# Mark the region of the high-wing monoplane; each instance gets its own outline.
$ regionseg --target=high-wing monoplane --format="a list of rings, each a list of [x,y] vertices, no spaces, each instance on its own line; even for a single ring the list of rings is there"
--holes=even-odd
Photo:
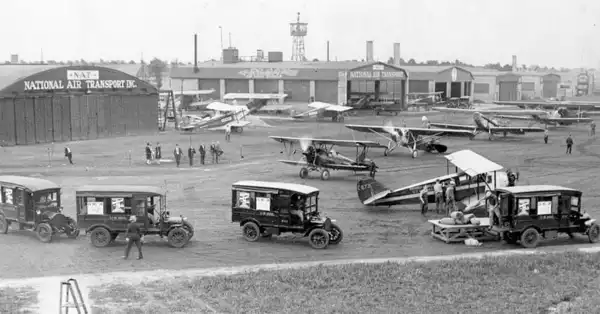
[[[472,113],[474,123],[473,125],[469,125],[429,122],[430,126],[447,129],[462,130],[466,130],[471,132],[475,135],[482,133],[487,133],[489,140],[493,140],[495,134],[502,134],[506,137],[508,133],[520,135],[531,132],[544,132],[544,128],[532,127],[511,126],[508,122],[485,116],[483,113],[493,113],[498,111],[490,110],[457,109],[453,108],[433,107],[434,110],[443,112],[462,113]],[[538,112],[540,111],[523,110],[524,113]]]
[[[344,113],[353,109],[352,107],[348,106],[337,105],[321,102],[313,102],[308,105],[312,109],[292,116],[293,119],[303,119],[315,117],[317,120],[331,115],[332,121],[337,122],[337,121],[342,122],[344,121]]]
[[[509,186],[508,172],[502,171],[503,167],[470,150],[463,150],[444,156],[447,160],[447,170],[448,174],[423,181],[393,190],[388,188],[381,183],[372,178],[362,178],[357,184],[358,197],[363,204],[369,206],[386,206],[415,204],[419,203],[420,193],[425,185],[428,190],[428,202],[435,203],[435,195],[432,187],[438,180],[444,185],[454,184],[456,205],[461,210],[467,206],[475,203],[483,197],[486,191]],[[450,164],[455,166],[455,173],[450,173]]]
[[[311,171],[320,172],[320,176],[322,180],[328,180],[330,176],[330,170],[341,170],[357,172],[369,172],[370,177],[374,177],[378,167],[376,166],[375,162],[367,158],[368,148],[384,148],[386,147],[376,142],[368,141],[359,141],[345,140],[325,139],[303,138],[271,136],[269,137],[283,144],[285,151],[290,158],[296,152],[295,145],[299,145],[303,156],[301,161],[287,160],[280,160],[280,162],[291,165],[302,167],[299,173],[300,178],[306,178]],[[333,149],[334,146],[345,147],[356,147],[356,158],[352,159],[337,152]]]
[[[359,125],[355,125],[347,124],[346,127],[359,132],[372,133],[389,141],[384,153],[385,157],[396,148],[400,146],[408,148],[411,153],[412,158],[416,158],[418,154],[418,150],[434,153],[445,153],[449,147],[440,143],[439,138],[444,136],[453,137],[473,137],[475,133],[462,130],[434,129],[428,128],[394,127],[390,125],[385,126]]]

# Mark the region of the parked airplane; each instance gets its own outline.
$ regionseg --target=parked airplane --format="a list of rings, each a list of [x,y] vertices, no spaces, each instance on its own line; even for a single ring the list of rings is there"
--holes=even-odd
[[[374,177],[378,167],[374,164],[376,163],[366,157],[369,148],[384,148],[386,147],[376,142],[327,139],[301,138],[289,137],[269,136],[274,140],[284,144],[284,149],[289,157],[296,152],[294,145],[299,144],[304,156],[302,160],[298,161],[288,160],[279,160],[280,162],[291,165],[302,167],[298,175],[303,179],[307,177],[310,171],[315,171],[320,172],[320,176],[322,180],[328,180],[330,176],[329,169],[334,170],[343,170],[357,172],[369,172],[370,177]],[[334,146],[347,147],[356,147],[356,158],[352,159],[342,155],[333,149]]]
[[[541,113],[528,116],[530,115],[523,116],[522,112],[518,110],[503,110],[497,114],[503,117],[501,118],[519,120],[532,120],[537,123],[556,126],[561,125],[569,125],[581,123],[591,123],[593,120],[589,118],[590,112],[588,111],[581,111],[586,109],[590,110],[596,109],[596,105],[588,103],[589,104],[576,104],[564,102],[548,103],[550,102],[511,102],[505,101],[503,102],[495,102],[496,104],[506,106],[517,106],[521,108],[537,108]],[[550,109],[553,111],[543,110],[545,109]],[[598,112],[593,112],[593,114],[598,114]],[[578,111],[573,111],[574,108]]]
[[[381,183],[372,178],[364,178],[358,181],[357,186],[358,197],[363,204],[369,206],[386,206],[414,204],[420,203],[420,193],[425,185],[428,189],[427,197],[429,203],[435,204],[435,195],[432,187],[438,179],[441,184],[449,185],[451,181],[455,184],[455,197],[457,208],[461,210],[468,206],[474,204],[485,195],[486,191],[509,186],[508,172],[502,171],[503,167],[470,150],[463,150],[444,156],[447,160],[447,170],[448,174],[416,183],[408,186],[392,190],[386,187]],[[449,163],[454,164],[456,172],[449,174]],[[471,211],[479,208],[470,208]]]
[[[600,106],[600,102],[582,101],[544,101],[525,100],[521,101],[494,101],[495,104],[509,106],[516,106],[523,109],[548,109],[555,110],[562,107],[568,110],[576,110],[580,112],[583,110],[597,110]]]
[[[199,129],[212,130],[225,130],[227,126],[231,127],[232,132],[243,132],[243,128],[252,123],[245,118],[252,111],[246,106],[235,106],[217,102],[213,102],[207,106],[207,109],[215,111],[214,116],[208,116],[186,115],[184,118],[184,122],[180,125],[180,129],[187,132],[192,132]]]
[[[332,121],[337,122],[343,122],[344,118],[343,113],[353,109],[352,107],[348,106],[336,105],[327,103],[319,102],[313,102],[308,105],[311,109],[307,111],[292,116],[293,119],[305,119],[310,117],[314,117],[318,120],[325,117],[327,113],[331,114]]]
[[[347,124],[346,127],[359,132],[373,133],[389,141],[388,145],[383,154],[386,156],[399,146],[407,147],[411,153],[412,158],[418,157],[418,150],[429,152],[445,153],[448,147],[439,142],[439,138],[443,136],[462,137],[474,137],[473,132],[461,130],[436,129],[424,128],[393,127],[392,125],[377,126],[360,125],[353,125]]]
[[[449,124],[447,123],[428,123],[433,127],[448,129],[463,130],[471,131],[475,136],[481,133],[487,133],[489,136],[489,140],[493,140],[495,134],[501,133],[506,137],[508,133],[521,135],[530,132],[544,132],[544,129],[535,127],[530,127],[510,126],[509,123],[488,117],[487,117],[481,112],[489,113],[493,113],[498,111],[448,108],[438,107],[434,107],[433,110],[444,112],[461,113],[472,113],[473,117],[474,125]],[[523,110],[523,114],[539,113],[539,111],[527,110]]]

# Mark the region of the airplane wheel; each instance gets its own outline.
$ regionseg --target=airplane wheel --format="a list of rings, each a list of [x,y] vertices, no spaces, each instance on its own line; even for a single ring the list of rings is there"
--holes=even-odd
[[[243,133],[243,127],[239,127],[241,128],[238,128],[238,133]]]
[[[388,148],[387,147],[384,151],[384,156],[388,156],[389,152]]]
[[[398,112],[395,112],[395,116],[398,116]]]
[[[302,169],[301,167],[299,174],[300,178],[304,179],[308,177],[309,171],[308,169],[303,167]]]
[[[412,158],[416,158],[418,155],[418,150],[417,152],[416,150],[412,152]]]
[[[488,139],[490,141],[492,141],[493,137],[492,139],[492,136],[489,136]]]
[[[328,180],[330,177],[330,172],[328,170],[324,169],[323,171],[322,169],[321,175],[321,179],[324,181]]]

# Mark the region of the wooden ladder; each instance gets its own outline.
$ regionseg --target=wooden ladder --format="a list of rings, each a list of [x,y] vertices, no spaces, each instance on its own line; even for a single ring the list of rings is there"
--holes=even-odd
[[[60,292],[60,304],[59,313],[62,314],[63,313],[68,314],[70,309],[76,309],[78,314],[89,314],[87,309],[80,289],[78,283],[75,279],[71,278],[66,281],[61,281]]]

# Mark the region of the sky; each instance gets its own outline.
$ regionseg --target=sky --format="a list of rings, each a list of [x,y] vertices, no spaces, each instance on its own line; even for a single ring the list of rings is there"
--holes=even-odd
[[[301,21],[308,23],[308,34],[304,40],[307,59],[326,60],[326,42],[330,40],[330,60],[365,59],[367,40],[374,40],[374,58],[386,62],[393,54],[393,42],[401,43],[401,57],[407,60],[414,57],[417,61],[436,60],[458,60],[477,65],[499,62],[510,65],[512,55],[517,55],[519,64],[565,67],[600,67],[600,1],[596,0],[377,0],[174,0],[167,1],[147,0],[12,0],[2,4],[3,16],[0,20],[0,60],[9,60],[11,54],[18,54],[20,59],[31,61],[46,60],[135,60],[157,58],[187,62],[193,60],[193,34],[198,33],[198,60],[219,59],[221,46],[220,25],[223,32],[223,46],[228,47],[230,32],[233,46],[239,48],[239,56],[254,56],[258,48],[267,51],[282,51],[286,60],[291,59],[292,39],[289,33],[289,23],[294,22],[299,11]]]

